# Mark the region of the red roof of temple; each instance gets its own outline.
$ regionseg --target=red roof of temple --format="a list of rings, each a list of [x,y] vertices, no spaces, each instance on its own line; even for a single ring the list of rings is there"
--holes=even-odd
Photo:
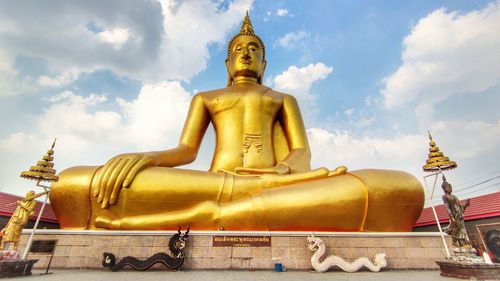
[[[15,202],[19,200],[23,200],[25,198],[16,195],[0,192],[0,216],[10,217],[18,205]],[[51,204],[47,204],[41,217],[41,221],[54,223],[58,223],[58,221],[50,205]],[[37,200],[38,204],[36,204],[35,211],[35,215],[30,218],[35,221],[43,204],[44,203]]]
[[[500,216],[500,192],[495,192],[497,193],[493,193],[472,198],[470,198],[470,206],[466,208],[464,215],[464,219],[465,221],[483,218],[496,217]],[[435,225],[436,221],[431,207],[423,209],[421,215],[414,226],[416,227],[420,226]],[[440,223],[445,223],[449,221],[447,213],[443,204],[435,206],[435,207]],[[461,200],[461,204],[464,205],[466,200]]]

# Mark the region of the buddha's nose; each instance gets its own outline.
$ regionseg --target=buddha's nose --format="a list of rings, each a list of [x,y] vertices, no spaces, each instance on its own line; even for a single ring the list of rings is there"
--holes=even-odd
[[[247,51],[246,50],[242,57],[242,59],[246,59],[244,60],[249,59],[250,59],[250,57]]]

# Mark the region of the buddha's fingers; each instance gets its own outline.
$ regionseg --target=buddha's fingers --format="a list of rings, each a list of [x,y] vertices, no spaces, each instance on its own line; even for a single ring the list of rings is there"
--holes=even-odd
[[[252,174],[241,174],[221,168],[217,170],[217,173],[226,173],[234,176],[245,177],[260,177],[260,175]]]
[[[102,183],[104,178],[106,174],[109,170],[117,161],[118,160],[114,158],[110,160],[100,169],[99,174],[95,182],[95,186],[97,190],[97,200],[99,203],[102,202],[103,196],[104,196],[105,188]]]
[[[142,158],[138,161],[132,166],[130,170],[127,174],[125,180],[123,184],[124,187],[128,187],[131,183],[135,177],[137,173],[146,167],[150,166],[150,164],[151,160],[148,158]]]
[[[118,220],[112,220],[109,218],[105,216],[97,216],[95,220],[95,226],[98,227],[108,229],[120,229],[120,221]]]
[[[100,182],[103,175],[103,171],[105,166],[101,166],[98,170],[93,180],[92,181],[92,185],[93,191],[92,195],[96,198],[99,194],[100,190],[100,186],[98,183]]]
[[[98,198],[98,202],[102,202],[101,207],[102,208],[107,208],[109,199],[106,195],[107,194],[109,189],[113,189],[107,184],[110,178],[117,168],[122,160],[121,158],[114,160],[105,172],[102,179],[101,184],[100,182],[101,187],[101,191]]]
[[[127,177],[131,172],[132,168],[141,160],[142,156],[136,155],[136,156],[130,159],[129,160],[122,170],[116,183],[115,182],[115,187],[119,188],[123,187],[127,187],[131,183],[127,182]]]
[[[105,201],[107,201],[109,205],[111,205],[115,204],[116,200],[112,200],[112,195],[114,191],[116,182],[120,175],[123,171],[124,166],[129,162],[129,159],[123,159],[117,165],[114,169],[110,176],[104,184],[105,184],[106,188]]]
[[[277,174],[278,172],[273,168],[251,168],[241,167],[237,167],[236,169],[235,167],[235,171],[238,175],[245,174]]]
[[[127,174],[127,171],[124,169],[122,169],[115,182],[113,188],[112,192],[110,196],[110,205],[112,205],[116,204],[117,200],[121,190],[123,182],[124,181]]]
[[[336,170],[329,171],[328,175],[329,177],[334,176],[342,175],[346,173],[348,169],[348,168],[344,166],[340,166],[335,169]]]
[[[328,176],[329,171],[325,168],[320,168],[302,173],[298,173],[283,175],[265,174],[261,176],[265,180],[267,187],[273,187],[285,185],[309,180],[314,179],[324,178]]]

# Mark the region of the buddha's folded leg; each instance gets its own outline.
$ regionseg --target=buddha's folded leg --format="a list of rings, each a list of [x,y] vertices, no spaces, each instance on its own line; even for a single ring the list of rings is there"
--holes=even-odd
[[[414,224],[420,215],[423,208],[425,198],[423,188],[419,181],[413,175],[401,171],[387,170],[367,169],[363,170],[352,171],[351,174],[359,178],[364,184],[367,190],[369,200],[366,218],[363,225],[363,231],[400,231],[404,232],[411,231]]]
[[[49,197],[51,206],[58,219],[60,227],[64,229],[87,229],[90,217],[91,210],[90,205],[90,185],[93,177],[98,167],[92,166],[79,166],[69,168],[63,171],[59,175],[59,181],[52,183],[51,190]]]
[[[114,220],[104,216],[97,217],[97,227],[101,227],[113,229],[175,229],[179,226],[191,226],[191,229],[200,230],[216,230],[222,228],[229,230],[327,230],[352,231],[360,231],[365,216],[367,203],[365,188],[362,183],[354,176],[342,176],[326,178],[305,183],[303,182],[285,186],[268,189],[263,189],[258,193],[250,194],[246,197],[231,201],[219,202],[209,200],[181,210],[163,212],[151,214],[127,216]],[[250,181],[252,178],[236,177],[233,183],[236,187],[242,183],[237,180]]]
[[[52,206],[58,218],[62,228],[83,229],[94,228],[95,217],[103,216],[113,219],[138,215],[152,214],[189,208],[201,202],[210,201],[219,202],[225,194],[221,191],[231,180],[227,179],[225,174],[180,169],[157,167],[148,168],[137,174],[130,187],[121,189],[116,204],[103,210],[95,197],[90,194],[91,184],[98,167],[72,167],[60,173],[60,180],[52,185],[52,191],[50,197]]]
[[[397,171],[375,170],[363,170],[333,177],[314,178],[297,181],[296,175],[287,176],[295,183],[278,187],[269,185],[260,177],[242,177],[225,174],[166,168],[150,168],[140,172],[130,187],[122,190],[117,204],[107,209],[102,209],[94,197],[89,200],[89,187],[91,179],[87,174],[95,172],[95,168],[79,167],[73,169],[86,176],[75,177],[71,180],[64,180],[66,172],[61,173],[63,181],[59,184],[64,188],[54,188],[52,198],[61,199],[63,194],[70,195],[62,202],[54,202],[54,209],[60,221],[69,221],[72,215],[81,228],[95,228],[94,223],[97,219],[97,227],[128,229],[175,229],[180,225],[190,225],[192,229],[217,229],[222,228],[230,230],[305,230],[354,231],[409,231],[421,212],[423,204],[423,191],[419,182],[409,174]],[[87,188],[81,187],[85,181]],[[61,227],[69,228],[67,223]],[[73,229],[76,224],[71,221]],[[70,170],[73,175],[76,171]]]

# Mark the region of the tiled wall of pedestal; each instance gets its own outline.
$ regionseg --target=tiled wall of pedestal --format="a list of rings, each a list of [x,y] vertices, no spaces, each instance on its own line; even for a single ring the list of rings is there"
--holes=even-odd
[[[212,247],[213,235],[191,235],[187,246],[184,251],[186,256],[182,269],[265,269],[272,270],[276,262],[282,263],[287,270],[307,270],[312,269],[310,259],[313,253],[307,248],[306,236],[271,236],[271,247]],[[107,235],[63,234],[37,234],[35,239],[58,239],[57,244],[51,268],[102,268],[102,252],[113,252],[118,260],[129,255],[140,259],[144,259],[158,252],[164,252],[169,253],[168,246],[170,235]],[[387,253],[388,269],[437,269],[436,260],[444,259],[446,255],[440,236],[364,237],[350,236],[336,237],[326,237],[316,234],[317,237],[321,237],[327,247],[326,255],[336,255],[350,261],[363,256],[373,259],[376,253]],[[46,268],[50,255],[30,253],[30,258],[40,259],[34,268]],[[28,235],[24,234],[21,243],[21,252],[25,246]],[[167,269],[161,264],[154,267]]]

